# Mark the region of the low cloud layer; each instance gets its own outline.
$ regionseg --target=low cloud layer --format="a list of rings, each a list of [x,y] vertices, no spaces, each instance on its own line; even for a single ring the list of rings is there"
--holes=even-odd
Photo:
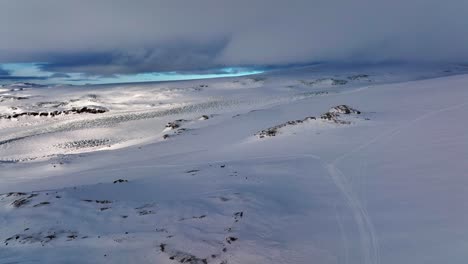
[[[0,69],[0,78],[5,77],[10,75],[11,74],[7,71],[1,68]]]
[[[1,67],[0,68],[0,77],[5,77],[10,75],[10,72],[6,70]]]
[[[0,63],[23,62],[45,62],[42,67],[46,70],[56,72],[78,72],[103,75],[163,71],[205,71],[213,68],[229,66],[276,66],[324,61],[352,62],[409,61],[427,62],[464,62],[468,61],[468,18],[468,0],[395,0],[391,1],[375,0],[356,0],[352,1],[322,0],[283,1],[277,0],[238,0],[234,1],[204,0],[197,1],[115,0],[82,0],[78,1],[44,0],[38,1],[16,0],[0,2]]]

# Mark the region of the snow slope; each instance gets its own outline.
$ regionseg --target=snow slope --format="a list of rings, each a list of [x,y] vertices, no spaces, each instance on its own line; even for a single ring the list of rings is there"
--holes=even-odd
[[[244,77],[161,83],[69,87],[2,87],[0,93],[0,157],[0,263],[361,263],[465,263],[468,256],[468,211],[463,205],[468,199],[468,121],[468,68],[456,65],[402,65],[341,67],[319,65]],[[105,109],[103,113],[82,112],[83,107]]]

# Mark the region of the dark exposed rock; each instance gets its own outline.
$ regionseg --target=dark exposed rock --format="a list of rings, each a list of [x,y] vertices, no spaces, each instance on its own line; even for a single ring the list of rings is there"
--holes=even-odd
[[[218,198],[223,202],[226,202],[230,200],[230,199],[222,196]]]
[[[345,121],[341,120],[338,119],[339,115],[340,114],[328,112],[323,114],[319,117],[323,120],[326,120],[334,122],[340,124],[349,124],[349,121]]]
[[[166,124],[166,128],[168,128],[175,129],[180,127],[181,126],[177,123],[173,122],[168,122],[170,123]]]
[[[345,105],[339,105],[334,107],[329,110],[329,113],[349,114],[361,114],[361,112],[349,106]]]
[[[38,243],[45,244],[53,240],[62,238],[66,238],[70,241],[75,239],[79,236],[77,232],[61,230],[57,230],[55,231],[51,231],[25,234],[17,234],[10,237],[4,240],[5,245],[8,245],[10,243],[27,244]],[[26,231],[30,229],[24,230]]]
[[[202,215],[198,216],[194,216],[190,218],[180,218],[179,221],[184,221],[190,219],[202,219],[206,217],[206,215]]]
[[[353,75],[348,77],[349,80],[357,80],[368,79],[369,77],[369,75],[365,74],[356,74],[358,75]]]
[[[140,210],[138,213],[140,216],[152,214],[153,214],[155,213],[151,210]]]
[[[50,205],[50,202],[42,202],[33,206],[34,207],[38,207],[46,205]]]
[[[313,117],[306,117],[305,119],[299,120],[289,121],[285,123],[266,129],[259,132],[256,135],[260,138],[275,136],[278,132],[279,129],[288,126],[300,124],[306,121],[310,120],[314,120],[317,118]]]
[[[170,255],[169,260],[174,260],[180,263],[195,264],[206,264],[208,263],[206,258],[200,258],[188,253],[179,251],[170,251],[170,249],[168,254]],[[164,252],[168,251],[166,247],[168,246],[164,245]]]
[[[244,214],[243,211],[238,212],[234,213],[234,218],[237,220],[243,217]]]
[[[96,203],[103,204],[107,204],[112,203],[112,201],[106,200],[95,200]]]
[[[39,194],[30,194],[29,196],[22,198],[16,200],[12,202],[12,205],[17,208],[21,207],[29,203],[33,197],[37,196]]]
[[[125,183],[129,181],[127,180],[121,179],[117,179],[119,180],[116,180],[113,182],[114,184],[119,183]]]
[[[8,194],[7,192],[6,197],[17,196],[24,196],[28,194],[21,192],[11,192],[9,193]]]
[[[91,139],[79,140],[68,142],[63,143],[55,145],[56,146],[65,149],[76,149],[91,148],[105,146],[109,146],[112,144],[112,140],[107,138],[103,138],[105,139]]]
[[[50,235],[49,235],[44,238],[46,238],[50,240],[52,240],[56,238],[56,235],[54,234]]]
[[[349,81],[337,79],[332,79],[332,85],[344,85]]]
[[[335,86],[338,85],[343,85],[347,84],[348,81],[346,80],[330,78],[322,78],[311,81],[309,81],[301,80],[301,83],[309,86],[313,86],[323,84],[330,83],[330,84]]]
[[[237,241],[238,239],[239,238],[235,237],[229,236],[231,237],[227,237],[226,240],[227,243],[230,244],[233,242]]]
[[[165,127],[167,128],[176,129],[180,127],[183,122],[187,122],[188,121],[183,119],[180,119],[176,120],[172,122],[168,122]]]
[[[161,242],[160,247],[161,252],[165,252],[165,250],[166,244],[162,243]]]
[[[344,120],[343,120],[339,118],[341,114],[347,115],[352,114],[361,114],[361,112],[353,108],[346,105],[341,105],[333,107],[329,110],[329,111],[323,114],[319,117],[323,120],[331,121],[338,124],[349,124],[352,122]]]
[[[78,114],[88,113],[89,114],[99,114],[104,113],[109,111],[108,109],[100,106],[83,106],[85,107],[78,108],[74,108],[67,110],[63,110],[59,111],[57,110],[50,112],[26,112],[0,115],[0,119],[15,119],[19,117],[26,116],[34,116],[47,117],[49,116],[54,117],[59,115]]]
[[[74,108],[71,110],[79,114],[82,113],[86,113],[95,114],[104,113],[108,111],[109,110],[103,107],[97,106],[84,106],[86,107],[78,108]]]
[[[30,200],[26,198],[23,198],[15,200],[12,204],[14,207],[18,208],[29,203],[30,201]]]
[[[361,114],[361,112],[349,106],[345,105],[340,105],[333,107],[327,112],[321,115],[319,119],[329,121],[339,124],[350,124],[350,121],[339,119],[340,115]],[[306,117],[305,119],[299,120],[289,121],[285,123],[263,130],[255,134],[257,136],[260,138],[276,136],[281,128],[288,126],[297,125],[309,120],[316,120],[316,117]]]
[[[166,127],[166,131],[167,129],[174,130],[175,131],[171,134],[165,134],[163,135],[163,139],[167,139],[170,137],[174,136],[179,135],[189,130],[190,129],[183,128],[181,127],[182,123],[188,122],[188,120],[180,119],[179,119],[172,122],[167,123],[165,127]]]

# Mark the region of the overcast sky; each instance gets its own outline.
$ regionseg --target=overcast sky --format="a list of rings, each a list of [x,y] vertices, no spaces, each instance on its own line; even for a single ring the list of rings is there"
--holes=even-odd
[[[351,62],[408,61],[433,61],[468,62],[468,0],[302,0],[179,0],[74,0],[0,0],[0,64],[20,62],[44,62],[42,69],[50,72],[69,73],[79,72],[94,75],[130,74],[136,73],[170,71],[202,72],[208,69],[233,66],[275,66],[310,63],[320,61]],[[0,75],[7,74],[0,69]]]

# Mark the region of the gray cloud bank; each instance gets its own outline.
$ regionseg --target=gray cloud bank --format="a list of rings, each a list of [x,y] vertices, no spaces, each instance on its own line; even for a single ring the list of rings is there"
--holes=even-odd
[[[77,0],[73,1],[53,0],[16,0],[0,2],[0,63],[15,62],[49,62],[42,67],[53,72],[80,72],[104,75],[158,71],[185,71],[194,72],[222,66],[253,66],[301,64],[318,61],[357,62],[405,61],[432,62],[468,62],[468,0],[347,0],[288,0],[238,0],[234,1],[206,0],[190,1],[168,0],[138,0]]]

